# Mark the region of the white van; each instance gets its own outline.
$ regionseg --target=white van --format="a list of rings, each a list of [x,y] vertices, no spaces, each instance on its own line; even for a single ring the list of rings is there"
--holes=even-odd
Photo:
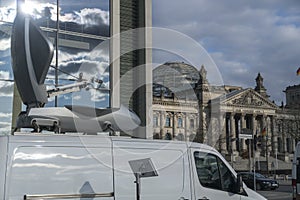
[[[298,142],[294,154],[293,162],[292,167],[292,178],[293,196],[293,200],[300,200],[300,142]]]
[[[10,200],[49,199],[74,199],[129,200],[137,199],[135,177],[128,161],[147,159],[151,160],[157,176],[141,178],[140,191],[140,199],[145,200],[228,200],[260,200],[265,199],[238,180],[234,170],[216,150],[206,145],[195,143],[134,139],[119,137],[84,135],[17,134],[8,136],[0,136],[0,199]]]

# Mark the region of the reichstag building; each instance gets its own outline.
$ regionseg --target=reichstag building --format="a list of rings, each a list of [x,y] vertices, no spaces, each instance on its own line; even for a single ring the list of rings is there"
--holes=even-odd
[[[180,140],[202,142],[210,145],[216,148],[224,155],[242,156],[249,153],[254,148],[259,156],[275,157],[284,161],[290,161],[295,148],[295,144],[298,140],[299,135],[300,93],[300,85],[290,86],[284,91],[286,95],[286,105],[277,105],[269,99],[266,88],[264,87],[262,74],[258,73],[253,79],[257,82],[255,88],[244,88],[237,86],[232,86],[226,85],[218,86],[210,85],[204,65],[198,71],[194,66],[181,62],[168,62],[153,69],[153,124],[154,138],[159,139]],[[241,137],[241,134],[250,134],[253,140],[248,140]]]

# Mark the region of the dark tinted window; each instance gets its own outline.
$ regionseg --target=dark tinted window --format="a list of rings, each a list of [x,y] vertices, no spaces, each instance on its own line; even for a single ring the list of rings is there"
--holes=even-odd
[[[297,176],[296,174],[297,178],[297,182],[300,182],[300,158],[297,158]]]
[[[234,176],[231,172],[227,167],[223,161],[216,156],[212,154],[199,152],[195,152],[194,154],[196,170],[197,170],[197,174],[201,185],[208,188],[216,189],[231,192],[233,193],[235,189],[234,187],[235,187],[236,180]]]
[[[224,163],[218,158],[217,157],[218,163],[218,164],[220,172],[221,179],[222,185],[222,190],[230,192],[234,192],[234,189],[236,180],[234,176]]]
[[[217,160],[216,156],[212,155],[213,154],[208,154],[197,152],[195,152],[195,161],[198,177],[201,184],[202,185],[205,187],[216,189],[221,189],[221,183],[220,176],[218,168]]]

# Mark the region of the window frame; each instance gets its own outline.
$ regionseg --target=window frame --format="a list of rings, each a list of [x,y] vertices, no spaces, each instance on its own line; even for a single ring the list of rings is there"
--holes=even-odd
[[[189,125],[190,129],[195,129],[195,120],[196,119],[192,118],[190,119],[189,120]]]
[[[158,127],[158,117],[159,116],[155,115],[153,117],[153,125],[154,127]]]
[[[237,178],[232,171],[226,164],[217,154],[213,154],[212,152],[206,152],[195,150],[192,152],[193,160],[194,158],[193,164],[195,165],[196,177],[198,179],[198,183],[203,187],[207,188],[224,192],[227,192],[235,194],[241,194],[234,191],[236,183],[237,183]],[[196,158],[197,160],[196,154],[199,154],[204,155],[204,158],[207,158],[207,156],[212,156],[210,157],[214,158],[217,163],[217,167],[219,179],[218,181],[219,181],[220,188],[215,187],[205,186],[201,181],[198,174],[197,167]],[[234,182],[231,184],[233,184],[231,188],[232,189],[225,188],[224,185],[224,176],[221,176],[220,164],[221,165],[223,165],[231,177]],[[244,192],[240,195],[244,195],[246,196],[248,195]]]
[[[177,122],[178,129],[179,128],[183,128],[183,121],[182,117],[178,117]]]
[[[166,116],[165,123],[165,127],[171,127],[171,117],[170,116]]]

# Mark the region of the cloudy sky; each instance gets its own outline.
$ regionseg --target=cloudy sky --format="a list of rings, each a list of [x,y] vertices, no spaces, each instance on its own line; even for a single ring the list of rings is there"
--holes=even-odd
[[[202,45],[212,58],[219,70],[225,85],[238,85],[247,88],[249,87],[254,88],[256,75],[260,72],[264,79],[264,83],[271,100],[273,100],[278,104],[285,100],[285,96],[282,91],[288,86],[300,83],[300,76],[296,77],[296,71],[300,65],[300,2],[296,0],[221,0],[153,0],[153,26],[158,27],[163,27],[178,31],[190,37]],[[163,59],[158,56],[153,60],[160,63]],[[169,61],[167,57],[164,58]]]

